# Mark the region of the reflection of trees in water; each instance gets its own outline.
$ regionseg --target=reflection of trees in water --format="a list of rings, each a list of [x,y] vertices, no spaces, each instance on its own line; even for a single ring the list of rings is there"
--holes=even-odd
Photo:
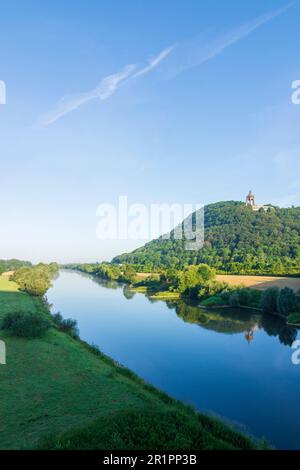
[[[175,309],[177,315],[186,322],[197,324],[204,328],[218,332],[228,334],[245,333],[245,337],[248,342],[254,341],[255,331],[262,328],[268,335],[277,337],[282,344],[290,346],[297,337],[297,329],[287,326],[283,320],[274,316],[253,313],[249,310],[233,309],[217,309],[205,310],[184,301],[179,301],[175,302],[167,302],[168,308]]]
[[[247,311],[242,313],[238,310],[234,311],[231,309],[213,309],[205,310],[193,305],[187,304],[186,302],[180,301],[175,308],[177,315],[185,321],[191,323],[195,323],[205,328],[223,333],[232,334],[248,331],[257,324],[257,315],[252,315]]]
[[[67,270],[70,272],[74,272],[82,277],[90,279],[90,280],[99,285],[103,287],[105,287],[113,289],[117,289],[123,287],[123,284],[119,282],[112,280],[107,280],[96,276],[89,273],[87,273],[77,270]]]
[[[53,281],[58,279],[60,275],[60,271],[59,270],[51,274],[51,280]]]
[[[112,289],[118,289],[121,287],[120,283],[117,282],[112,280],[107,280],[95,277],[96,276],[92,276],[93,281],[99,285],[103,287],[109,288]]]
[[[297,329],[289,326],[284,323],[284,321],[279,318],[274,317],[269,315],[262,315],[261,321],[261,325],[264,330],[269,336],[273,336],[278,337],[280,342],[285,345],[291,346],[297,336]]]
[[[129,288],[128,287],[126,284],[123,289],[123,293],[124,297],[128,300],[130,300],[137,294]]]
[[[281,318],[267,314],[253,313],[253,311],[244,309],[200,309],[195,303],[182,300],[170,300],[164,302],[168,309],[174,309],[179,317],[185,322],[197,324],[203,328],[226,334],[231,334],[244,333],[246,341],[250,342],[254,340],[256,330],[262,329],[270,336],[278,337],[279,342],[290,347],[297,336],[297,329],[286,325]],[[88,277],[98,284],[104,287],[115,289],[122,287],[122,284],[115,281],[110,281],[98,278],[85,273],[81,273],[84,277]],[[133,291],[126,285],[123,285],[123,294],[126,299],[131,300],[137,293]],[[151,304],[162,300],[155,299],[145,296]]]

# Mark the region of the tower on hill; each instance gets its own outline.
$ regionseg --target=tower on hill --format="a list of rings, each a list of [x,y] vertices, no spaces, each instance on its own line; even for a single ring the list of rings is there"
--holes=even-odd
[[[249,192],[247,196],[246,197],[246,204],[251,206],[254,207],[255,207],[255,197],[251,190],[249,190]]]
[[[246,197],[246,205],[250,206],[251,207],[253,211],[258,211],[261,209],[265,211],[267,211],[270,209],[272,209],[272,206],[266,205],[259,205],[255,203],[255,197],[251,190],[250,190],[247,196]]]

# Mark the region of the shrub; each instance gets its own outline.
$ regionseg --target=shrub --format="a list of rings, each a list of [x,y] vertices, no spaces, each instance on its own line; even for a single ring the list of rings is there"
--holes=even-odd
[[[9,313],[4,316],[1,327],[3,329],[8,330],[11,335],[19,337],[32,338],[39,337],[45,334],[50,327],[51,323],[49,319],[44,315],[30,312],[21,312],[17,313]]]
[[[77,321],[73,319],[64,319],[60,313],[57,313],[53,315],[53,319],[56,326],[59,330],[64,332],[68,334],[72,337],[74,338],[78,338],[79,336],[79,331],[77,325]]]

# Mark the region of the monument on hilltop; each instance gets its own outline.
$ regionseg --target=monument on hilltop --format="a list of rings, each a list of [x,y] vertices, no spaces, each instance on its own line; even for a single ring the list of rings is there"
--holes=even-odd
[[[249,190],[249,192],[247,196],[246,197],[246,204],[251,206],[253,207],[257,206],[255,204],[255,197],[251,190]]]
[[[251,190],[250,190],[247,196],[246,197],[246,205],[251,207],[253,211],[258,211],[262,209],[262,210],[267,211],[270,209],[272,209],[272,206],[266,205],[260,205],[255,203],[255,197]]]

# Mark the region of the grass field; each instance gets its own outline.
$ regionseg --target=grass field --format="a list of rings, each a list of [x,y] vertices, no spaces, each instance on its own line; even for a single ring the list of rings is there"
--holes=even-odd
[[[5,273],[1,275],[0,276],[0,291],[3,292],[7,291],[8,292],[14,292],[18,291],[18,287],[16,283],[9,281],[9,276]]]
[[[217,275],[217,280],[221,282],[225,282],[231,286],[238,286],[242,285],[246,287],[253,288],[260,290],[264,290],[270,287],[274,287],[275,286],[279,288],[289,287],[296,292],[300,292],[300,278],[282,277],[260,276],[233,275]]]
[[[149,385],[145,383],[130,371],[117,365],[113,361],[82,342],[75,340],[63,333],[51,328],[44,338],[30,339],[10,337],[0,329],[0,338],[6,342],[7,352],[6,365],[0,365],[0,449],[43,448],[153,449],[207,449],[254,448],[251,441],[222,423],[198,414]],[[6,312],[30,311],[41,312],[47,308],[40,299],[31,297],[18,291],[16,284],[9,282],[7,278],[0,277],[0,320]]]

